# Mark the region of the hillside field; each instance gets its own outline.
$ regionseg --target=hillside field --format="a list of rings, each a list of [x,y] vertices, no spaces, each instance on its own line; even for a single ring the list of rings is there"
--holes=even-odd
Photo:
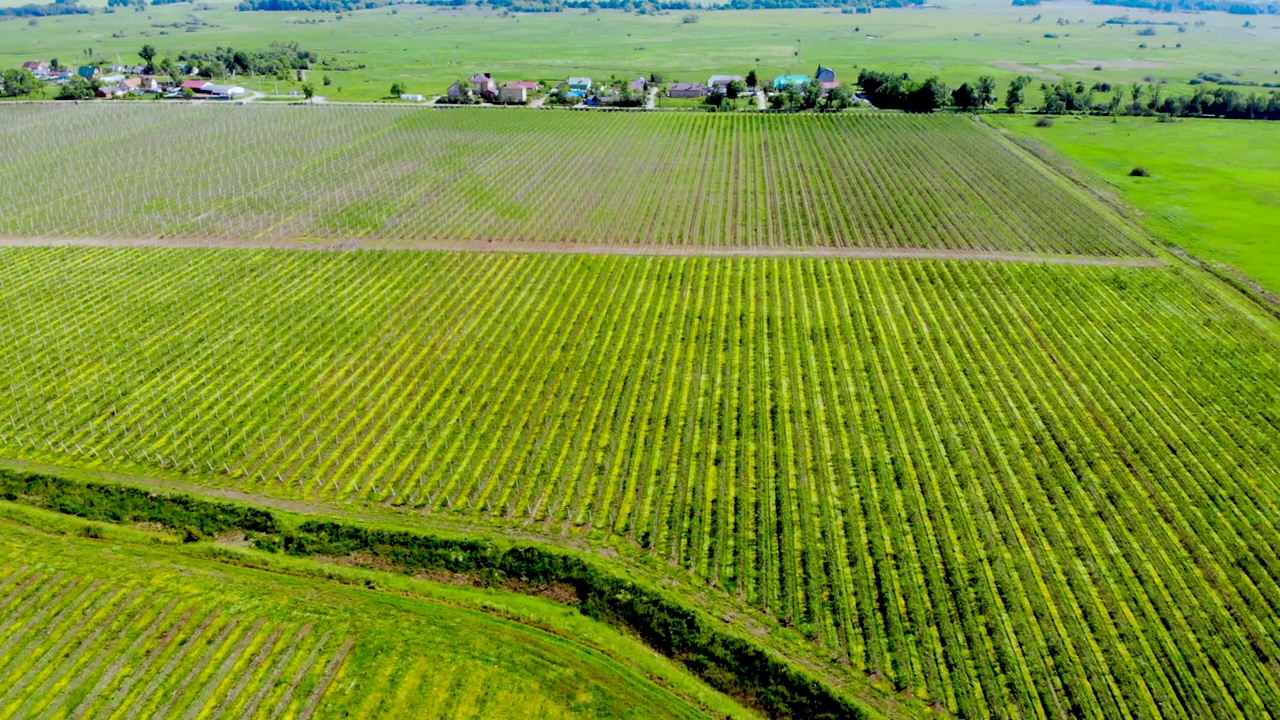
[[[252,244],[316,240],[383,245],[498,243],[743,248],[792,247],[912,248],[1094,255],[1149,255],[1149,251],[1126,225],[1014,146],[968,118],[893,115],[794,116],[606,113],[508,110],[419,110],[358,107],[238,107],[105,103],[88,106],[34,105],[0,107],[0,173],[11,180],[0,189],[0,238],[189,239]],[[58,153],[29,141],[34,133],[63,139]],[[97,152],[106,141],[130,149],[124,156]]]
[[[684,24],[682,11],[647,15],[614,11],[500,15],[493,11],[405,6],[344,13],[237,12],[232,0],[147,7],[143,14],[124,9],[108,15],[44,18],[34,28],[24,19],[0,22],[0,67],[16,67],[26,60],[58,58],[69,65],[79,61],[87,48],[106,60],[134,62],[143,43],[152,43],[164,55],[230,46],[243,50],[265,50],[272,41],[293,41],[333,62],[313,72],[313,79],[329,75],[332,85],[316,87],[319,93],[338,100],[385,100],[392,82],[404,83],[409,93],[440,94],[453,80],[489,70],[502,80],[629,77],[659,71],[669,80],[700,82],[717,73],[745,74],[754,67],[764,79],[787,73],[811,73],[819,63],[834,68],[846,82],[855,78],[859,67],[909,73],[920,79],[936,74],[953,87],[987,73],[1004,83],[1024,72],[1039,81],[1073,80],[1115,83],[1167,80],[1166,93],[1191,93],[1188,81],[1202,71],[1255,82],[1277,82],[1280,19],[1275,16],[1242,16],[1219,12],[1177,14],[1074,2],[1055,2],[1036,7],[1014,7],[1006,0],[959,0],[921,9],[876,9],[869,15],[841,14],[837,9],[701,12],[697,24]],[[300,84],[269,78],[242,77],[236,81],[266,92],[287,92]],[[1139,25],[1105,25],[1112,18],[1158,23],[1155,37],[1138,37]],[[85,0],[84,5],[103,7],[101,0]]]
[[[1116,188],[1127,202],[1143,211],[1152,230],[1201,259],[1226,264],[1280,296],[1280,125],[1264,122],[1189,119],[1174,123],[1158,123],[1151,119],[1060,118],[1051,128],[1036,128],[1032,119],[991,115],[983,120],[1038,142],[1074,161]],[[1129,177],[1129,172],[1140,165],[1152,173],[1146,178]]]
[[[1274,334],[1176,267],[1080,267],[1030,263],[642,257],[367,251],[9,248],[0,251],[0,313],[13,320],[0,329],[0,450],[8,457],[173,477],[211,488],[339,506],[368,502],[482,531],[506,529],[610,550],[621,564],[660,562],[697,589],[796,629],[854,679],[872,676],[966,718],[1040,714],[1100,717],[1260,717],[1280,703],[1277,561],[1276,491],[1280,481],[1280,366]]]
[[[649,671],[685,689],[694,681],[642,661],[643,672],[553,634],[433,600],[369,591],[185,556],[145,538],[130,544],[128,531],[114,533],[110,542],[49,534],[49,519],[14,511],[4,502],[0,524],[0,712],[6,717],[164,717],[203,718],[452,717],[573,718],[709,717],[646,678]],[[716,713],[746,714],[722,698],[713,701]],[[8,519],[12,516],[46,529],[41,532]],[[470,591],[450,590],[453,605]]]

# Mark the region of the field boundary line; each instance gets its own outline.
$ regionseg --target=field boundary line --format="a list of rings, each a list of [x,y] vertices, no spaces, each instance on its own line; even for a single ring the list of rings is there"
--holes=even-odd
[[[112,247],[212,249],[267,249],[340,252],[345,251],[423,251],[505,253],[686,257],[762,257],[888,260],[935,260],[1036,263],[1083,266],[1163,267],[1167,264],[1158,257],[1067,255],[1017,252],[934,249],[929,248],[728,246],[707,246],[701,247],[633,244],[591,244],[497,241],[459,241],[382,242],[368,239],[333,241],[230,240],[179,238],[141,239],[119,238],[0,238],[0,247]]]

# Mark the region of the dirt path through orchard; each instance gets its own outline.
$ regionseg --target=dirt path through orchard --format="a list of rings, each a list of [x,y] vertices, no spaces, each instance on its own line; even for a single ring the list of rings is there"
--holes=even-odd
[[[1065,255],[961,249],[858,247],[704,246],[675,246],[632,244],[597,244],[518,241],[383,241],[368,239],[338,241],[172,238],[0,238],[0,247],[44,247],[67,246],[96,247],[159,247],[215,249],[274,249],[326,251],[383,250],[428,250],[466,252],[500,252],[640,256],[743,257],[798,257],[864,259],[919,259],[1046,263],[1051,264],[1092,266],[1159,267],[1164,264],[1160,259],[1148,257]]]

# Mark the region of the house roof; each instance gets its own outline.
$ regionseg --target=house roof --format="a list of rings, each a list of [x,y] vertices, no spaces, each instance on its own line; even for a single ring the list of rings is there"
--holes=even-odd
[[[570,77],[567,81],[569,85],[583,85],[590,86],[592,83],[590,78],[584,77]]]
[[[643,78],[637,78],[630,83],[629,87],[633,90],[643,90],[646,84],[646,80]]]
[[[821,85],[822,89],[826,90],[830,90],[841,86],[843,83],[836,81],[828,81],[826,82],[822,82]]]
[[[736,81],[744,81],[743,76],[731,75],[714,75],[709,78],[708,83],[709,86],[714,85],[727,85],[731,82]]]
[[[211,84],[203,80],[189,80],[181,83],[181,88],[189,88],[193,90],[202,90],[205,86]]]
[[[538,85],[537,82],[531,81],[513,81],[508,83],[504,87],[504,89],[519,89],[532,90],[537,89]]]
[[[141,87],[142,83],[142,79],[137,77],[132,78],[128,78],[122,81],[121,85],[132,88],[137,88]]]
[[[34,70],[45,66],[45,63],[38,61],[28,61],[23,64],[24,69]]]
[[[492,77],[490,73],[480,73],[473,76],[467,81],[473,84],[479,84],[492,82]]]
[[[783,88],[792,85],[802,85],[809,82],[811,77],[803,75],[783,75],[776,77],[773,84],[775,88]]]
[[[670,91],[687,90],[699,90],[706,89],[701,84],[693,83],[672,83],[668,85]]]

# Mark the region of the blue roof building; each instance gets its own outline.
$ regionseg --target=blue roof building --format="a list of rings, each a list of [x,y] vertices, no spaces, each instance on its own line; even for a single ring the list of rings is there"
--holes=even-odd
[[[776,78],[773,83],[774,90],[781,91],[793,86],[802,86],[811,80],[810,76],[798,75],[783,75]]]

